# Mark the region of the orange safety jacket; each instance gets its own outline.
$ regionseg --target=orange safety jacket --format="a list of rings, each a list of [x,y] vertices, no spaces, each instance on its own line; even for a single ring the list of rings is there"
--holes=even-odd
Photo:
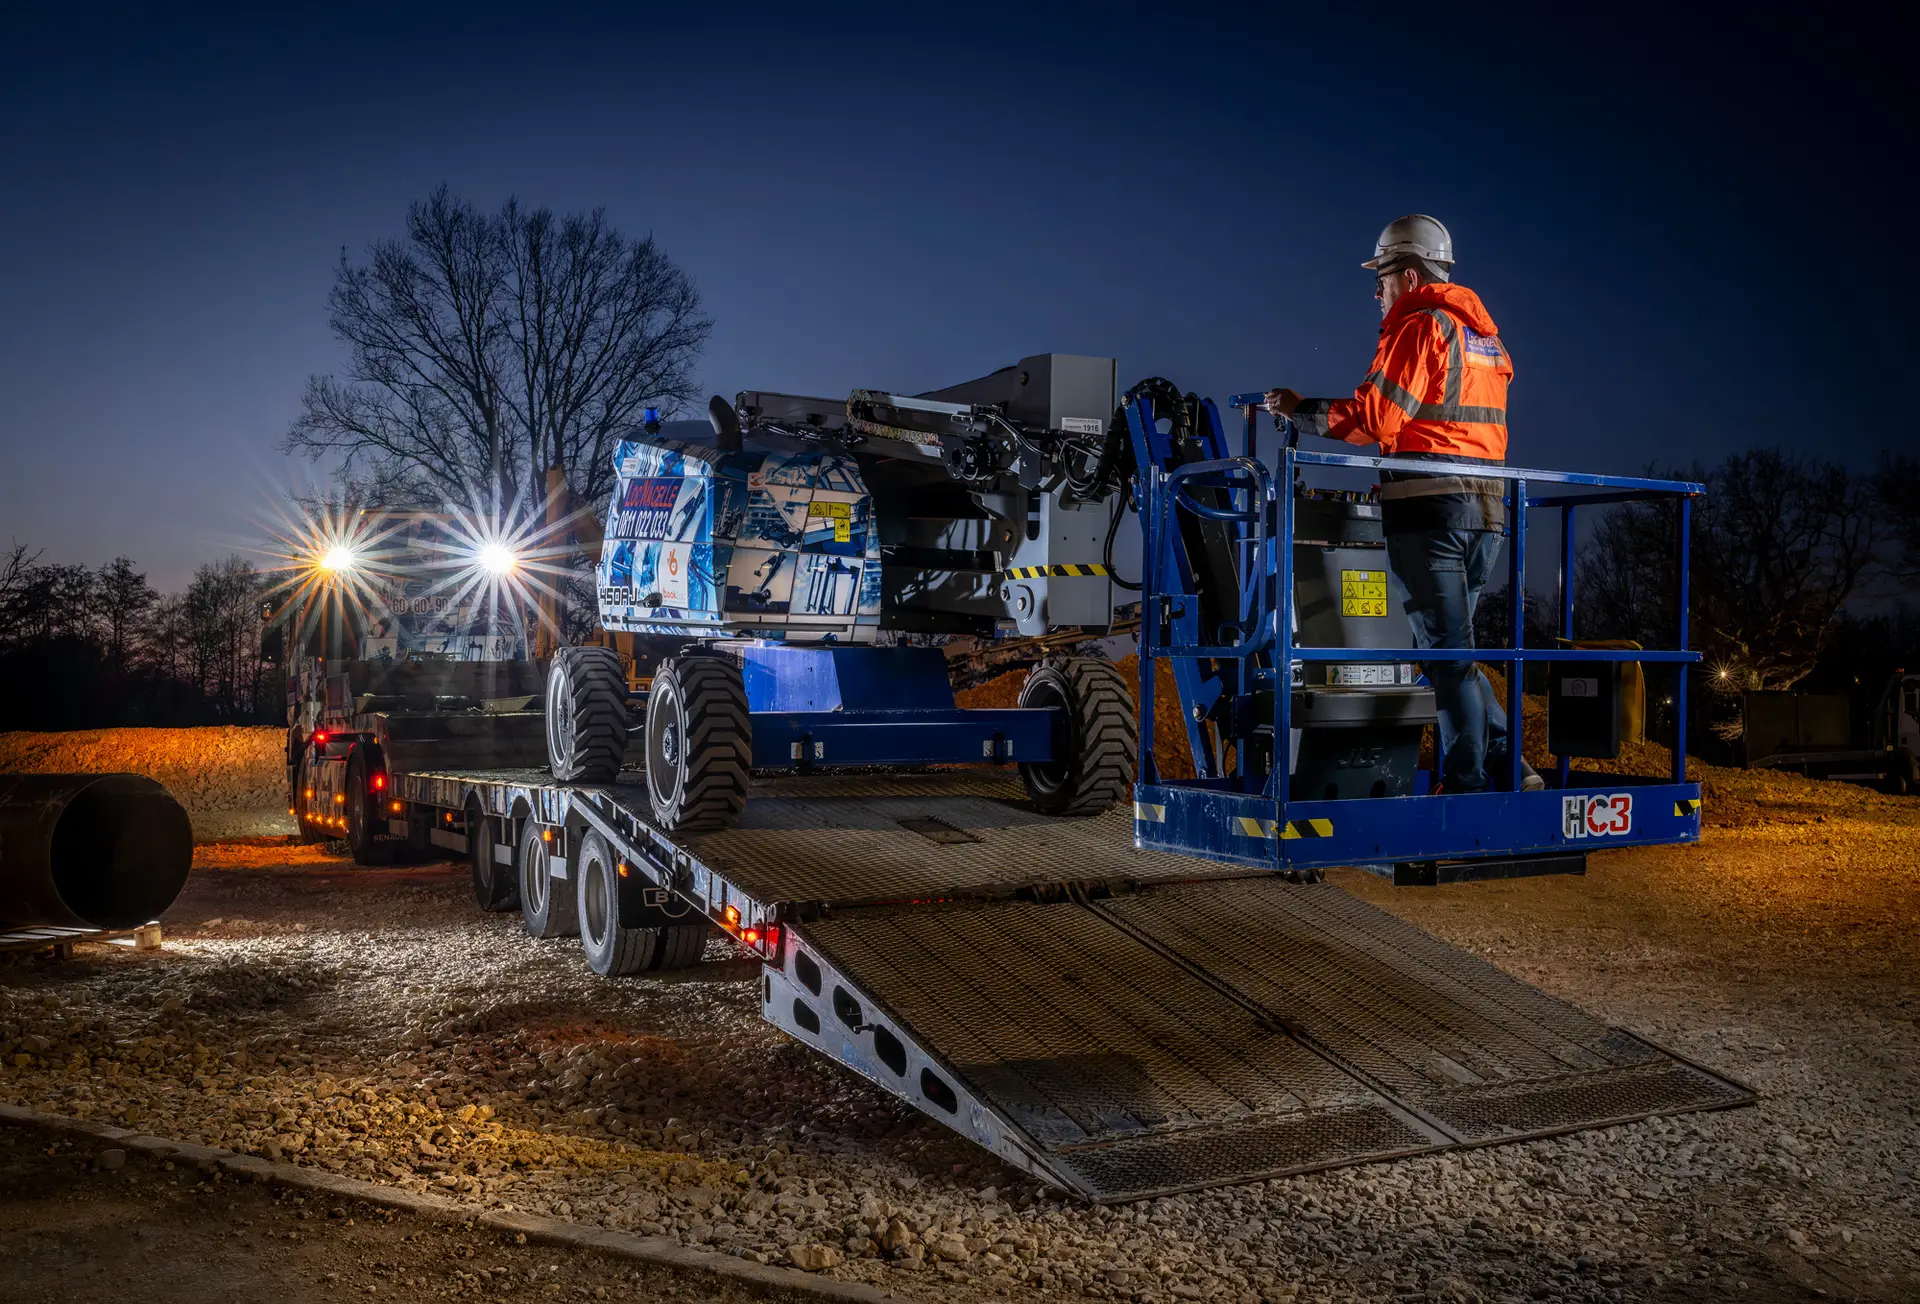
[[[1504,461],[1507,444],[1507,390],[1514,370],[1494,323],[1478,296],[1464,285],[1432,282],[1399,297],[1383,319],[1372,370],[1350,399],[1305,399],[1292,416],[1300,431],[1357,444],[1377,442],[1383,455],[1422,453]]]

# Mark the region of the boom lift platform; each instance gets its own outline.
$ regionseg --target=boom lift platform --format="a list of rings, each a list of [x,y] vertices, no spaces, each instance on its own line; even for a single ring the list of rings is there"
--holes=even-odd
[[[1321,881],[1319,866],[1357,864],[1415,882],[1578,869],[1588,848],[1698,838],[1698,786],[1671,780],[1580,776],[1571,756],[1604,753],[1606,728],[1582,728],[1585,683],[1561,722],[1563,755],[1546,792],[1430,795],[1415,762],[1432,697],[1400,645],[1367,495],[1316,492],[1295,481],[1314,467],[1392,468],[1393,461],[1283,451],[1277,478],[1245,448],[1233,457],[1213,405],[1164,387],[1136,391],[1127,400],[1147,543],[1140,674],[1146,728],[1133,804],[1048,814],[1047,789],[1004,763],[1037,754],[1042,765],[1072,757],[1076,745],[1067,702],[1025,701],[1019,727],[1048,722],[1020,751],[1010,722],[966,718],[932,696],[916,706],[1000,767],[910,773],[770,773],[765,762],[802,761],[827,737],[827,754],[897,761],[915,742],[911,720],[861,719],[831,650],[795,662],[854,716],[839,742],[799,717],[823,711],[817,695],[795,706],[772,650],[749,652],[747,707],[778,730],[784,757],[749,747],[757,771],[723,819],[674,825],[660,811],[681,809],[634,761],[589,780],[556,781],[553,770],[424,769],[394,776],[383,801],[395,836],[432,824],[432,842],[470,854],[482,903],[500,909],[516,897],[530,933],[578,935],[590,964],[605,975],[676,967],[693,961],[717,927],[761,959],[762,1017],[1024,1171],[1090,1200],[1106,1202],[1750,1103],[1754,1092],[1600,1021]],[[1570,578],[1574,510],[1653,493],[1678,498],[1683,607],[1687,500],[1699,486],[1534,472],[1470,470],[1508,484],[1515,576],[1523,574],[1526,507],[1560,507]],[[1173,781],[1156,773],[1151,750],[1153,664],[1168,659],[1177,683],[1198,778]],[[1622,659],[1681,667],[1695,655],[1681,650],[1598,655],[1588,649],[1453,654],[1519,665],[1551,658],[1555,683],[1611,674]],[[724,620],[728,597],[684,600],[665,618],[657,594],[622,608],[622,619]],[[873,545],[866,565],[925,565],[934,541]],[[1011,588],[965,587],[979,608],[1027,611]],[[918,410],[893,396],[855,396],[899,415]],[[975,477],[978,444],[946,452]],[[1052,539],[1038,506],[1029,540]],[[1105,517],[1075,528],[1097,545]],[[772,612],[771,599],[742,600],[753,616]],[[634,477],[660,479],[663,468],[643,462]],[[1571,595],[1563,600],[1563,633],[1572,638]]]

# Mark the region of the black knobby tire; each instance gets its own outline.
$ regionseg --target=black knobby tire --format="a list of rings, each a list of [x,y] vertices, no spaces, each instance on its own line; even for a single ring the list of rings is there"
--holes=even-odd
[[[525,930],[531,938],[550,938],[572,936],[578,929],[576,893],[571,879],[555,881],[550,875],[549,844],[542,836],[543,830],[533,819],[524,820],[515,857],[519,902]]]
[[[514,910],[519,907],[519,886],[513,863],[501,863],[494,854],[498,835],[498,822],[481,811],[478,801],[468,803],[466,821],[470,865],[475,899],[481,910],[492,913]]]
[[[623,928],[620,924],[620,883],[617,860],[598,831],[588,834],[574,863],[580,943],[591,970],[602,976],[622,976],[644,971],[652,966],[659,948],[661,928]]]
[[[565,782],[610,783],[616,779],[627,747],[627,680],[620,659],[610,648],[576,647],[558,650],[550,667],[546,692],[545,721],[549,762],[554,778]]]
[[[752,753],[751,724],[740,666],[730,659],[710,654],[675,657],[661,665],[654,677],[648,699],[645,729],[646,774],[651,809],[657,826],[667,833],[711,832],[732,825],[743,808]]]
[[[1054,760],[1019,764],[1019,769],[1031,800],[1044,814],[1090,816],[1129,799],[1134,781],[1138,742],[1134,700],[1126,679],[1110,662],[1077,657],[1061,663],[1039,665],[1030,673],[1018,699],[1020,707],[1057,707],[1063,719],[1054,736]]]
[[[377,759],[370,764],[368,746],[354,747],[346,765],[344,814],[346,822],[345,838],[353,861],[359,866],[370,867],[386,863],[391,845],[379,838],[378,831],[384,818],[371,787],[371,775],[379,769]]]

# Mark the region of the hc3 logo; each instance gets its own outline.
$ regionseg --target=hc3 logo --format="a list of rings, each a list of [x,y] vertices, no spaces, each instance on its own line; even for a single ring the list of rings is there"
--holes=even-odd
[[[1633,797],[1631,793],[1609,795],[1570,795],[1563,798],[1562,835],[1569,839],[1629,834],[1632,830]]]

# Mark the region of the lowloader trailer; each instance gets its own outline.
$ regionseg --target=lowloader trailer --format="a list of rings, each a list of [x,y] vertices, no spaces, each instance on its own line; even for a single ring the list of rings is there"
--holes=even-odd
[[[533,936],[577,935],[591,967],[609,976],[694,964],[714,928],[759,958],[762,1017],[1038,1179],[1092,1201],[1113,1201],[1749,1103],[1750,1089],[1559,1001],[1323,882],[1320,867],[1355,863],[1412,883],[1582,869],[1588,847],[1697,840],[1699,790],[1683,776],[1583,777],[1571,760],[1616,749],[1622,660],[1684,667],[1685,647],[1629,657],[1554,652],[1574,702],[1556,718],[1563,747],[1545,792],[1431,793],[1417,750],[1433,704],[1394,612],[1371,493],[1306,486],[1317,467],[1396,468],[1395,462],[1283,450],[1278,478],[1245,448],[1232,454],[1213,405],[1159,383],[1130,392],[1114,424],[1071,415],[1095,456],[1060,475],[1095,505],[1128,475],[1147,510],[1140,696],[1150,709],[1154,661],[1170,661],[1198,778],[1162,777],[1141,749],[1133,782],[1111,793],[1109,747],[1136,757],[1132,710],[1116,710],[1087,661],[1036,666],[1017,718],[957,712],[899,649],[861,642],[886,625],[936,627],[947,609],[1022,633],[1045,631],[1087,597],[1065,581],[1112,581],[1111,514],[1054,529],[1058,445],[983,382],[957,397],[926,400],[859,392],[835,424],[820,401],[760,395],[716,416],[713,449],[622,450],[635,519],[609,521],[600,600],[615,623],[696,625],[667,706],[656,688],[628,749],[598,716],[610,675],[564,653],[547,681],[548,767],[417,766],[350,794],[390,832],[468,855],[481,905],[519,911]],[[1570,524],[1576,505],[1653,494],[1680,498],[1680,576],[1690,485],[1504,470],[1519,575],[1527,507],[1561,507]],[[741,414],[776,425],[781,462],[739,461]],[[736,495],[763,535],[749,548],[715,504]],[[869,470],[918,506],[888,522],[885,495],[866,496]],[[763,487],[816,488],[827,471],[842,478],[816,514],[804,492],[756,497]],[[995,543],[1085,549],[1079,556],[1014,557]],[[781,572],[815,577],[802,622]],[[854,646],[804,646],[808,624]],[[1478,655],[1517,664],[1538,654],[1517,647]],[[961,434],[922,443],[927,425]]]

